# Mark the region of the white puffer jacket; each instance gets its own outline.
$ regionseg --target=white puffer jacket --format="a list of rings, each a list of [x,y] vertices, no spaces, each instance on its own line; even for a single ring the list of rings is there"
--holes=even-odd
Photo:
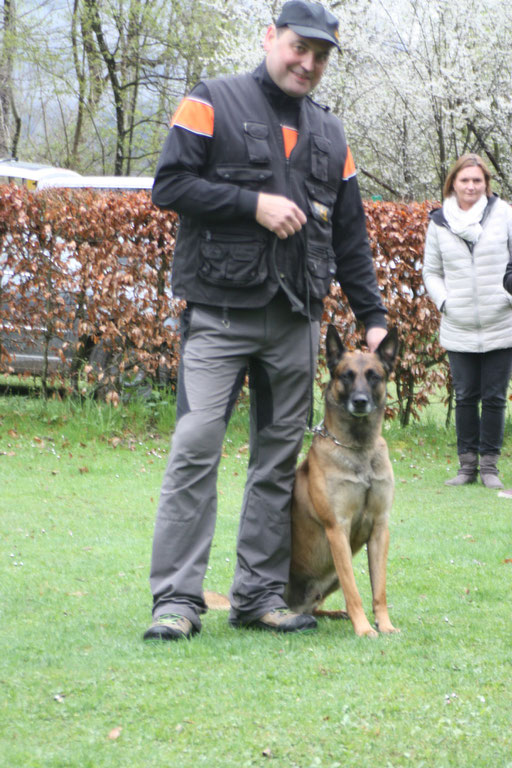
[[[512,347],[512,298],[503,287],[503,278],[509,257],[512,252],[512,207],[496,196],[489,198],[481,223],[483,230],[477,242],[473,247],[451,231],[440,208],[432,213],[426,237],[423,274],[424,282],[428,293],[442,314],[440,329],[440,343],[446,350],[466,352],[485,352],[496,349]]]

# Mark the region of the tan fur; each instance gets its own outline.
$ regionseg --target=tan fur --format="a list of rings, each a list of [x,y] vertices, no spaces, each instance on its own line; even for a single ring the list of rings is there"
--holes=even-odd
[[[325,396],[325,428],[329,434],[315,434],[306,459],[297,469],[292,505],[292,550],[290,578],[285,597],[289,606],[299,612],[314,613],[329,594],[341,586],[345,599],[347,612],[358,636],[377,636],[365,615],[353,572],[352,557],[363,545],[367,544],[375,621],[379,632],[390,633],[396,631],[389,618],[386,600],[386,566],[389,542],[388,520],[393,500],[394,479],[385,439],[380,435],[385,406],[387,377],[392,367],[397,349],[396,332],[390,332],[375,353],[345,352],[334,326],[330,326],[327,335],[327,359],[332,374]]]
[[[230,606],[229,600],[226,596],[214,591],[204,590],[204,599],[208,608],[215,610],[229,610]]]

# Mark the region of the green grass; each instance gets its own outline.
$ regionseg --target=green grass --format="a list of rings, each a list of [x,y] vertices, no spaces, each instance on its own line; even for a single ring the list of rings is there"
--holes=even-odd
[[[392,424],[385,430],[397,479],[388,572],[390,614],[401,635],[372,640],[355,638],[350,623],[321,620],[317,634],[290,637],[231,630],[222,611],[210,611],[203,619],[203,632],[188,643],[144,644],[141,637],[150,620],[149,566],[153,523],[173,415],[173,404],[164,400],[152,410],[134,404],[118,410],[90,403],[51,402],[0,397],[1,628],[0,637],[0,767],[61,768],[244,766],[322,767],[378,765],[384,767],[512,766],[510,678],[512,674],[511,619],[511,502],[478,485],[456,489],[443,486],[455,465],[454,431],[445,432],[443,415],[432,409],[421,424],[402,431]],[[237,524],[247,458],[244,408],[230,426],[219,476],[220,510],[205,588],[227,593],[233,569]],[[354,559],[356,576],[368,613],[371,602],[366,559],[362,553]],[[501,469],[505,483],[512,487],[511,436],[509,423]],[[330,597],[328,607],[342,607],[340,595]]]

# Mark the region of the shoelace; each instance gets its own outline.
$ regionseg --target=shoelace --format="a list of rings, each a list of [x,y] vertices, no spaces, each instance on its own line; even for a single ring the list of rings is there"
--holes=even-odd
[[[174,622],[179,623],[187,618],[179,614],[164,614],[156,618],[156,623],[167,623]]]

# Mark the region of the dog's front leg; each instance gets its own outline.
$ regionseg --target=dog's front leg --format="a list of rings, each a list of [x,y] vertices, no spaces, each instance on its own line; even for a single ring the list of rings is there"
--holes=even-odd
[[[368,552],[368,559],[373,599],[373,610],[377,627],[380,632],[385,633],[400,632],[391,623],[388,612],[386,593],[386,569],[389,544],[389,530],[386,521],[378,521],[375,525],[369,540],[367,548]]]
[[[376,637],[378,633],[372,628],[364,612],[362,601],[357,588],[352,565],[352,553],[348,534],[341,525],[338,523],[325,529],[330,546],[335,567],[345,599],[347,613],[353,625],[355,633],[359,636]]]

